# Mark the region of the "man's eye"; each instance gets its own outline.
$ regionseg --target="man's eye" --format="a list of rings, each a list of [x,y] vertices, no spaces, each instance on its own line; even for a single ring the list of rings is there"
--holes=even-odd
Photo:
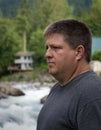
[[[48,46],[45,46],[46,51],[48,48]]]
[[[58,47],[56,46],[51,47],[54,49],[58,49]]]

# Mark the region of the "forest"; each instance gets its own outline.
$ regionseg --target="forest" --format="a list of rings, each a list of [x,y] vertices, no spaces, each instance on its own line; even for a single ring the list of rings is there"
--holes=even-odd
[[[16,16],[16,11],[17,9],[20,5],[22,1],[23,0],[0,0],[0,7],[3,13],[3,16],[6,17],[11,17],[9,16],[13,17]],[[77,13],[78,9],[79,8],[83,8],[85,11],[88,10],[92,2],[92,0],[81,0],[83,1],[79,0],[67,0],[67,1],[69,4],[74,6],[74,12]],[[29,4],[30,7],[32,7],[33,3],[34,5],[36,0],[28,0]]]
[[[54,21],[62,19],[71,19],[71,18],[80,20],[86,23],[89,28],[91,29],[93,36],[100,37],[101,37],[101,1],[99,0],[82,0],[82,3],[81,0],[58,0],[58,2],[53,0],[4,0],[0,0],[0,76],[7,73],[8,71],[8,66],[12,66],[14,58],[16,53],[20,51],[24,51],[23,49],[24,43],[26,40],[27,47],[27,51],[30,51],[36,53],[33,57],[34,61],[34,63],[33,67],[43,67],[44,69],[46,62],[44,56],[45,49],[44,46],[44,42],[45,40],[43,36],[43,32],[46,26]]]

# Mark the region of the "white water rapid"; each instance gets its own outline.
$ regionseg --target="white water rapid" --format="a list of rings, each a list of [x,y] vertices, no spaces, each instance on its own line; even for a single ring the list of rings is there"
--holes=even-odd
[[[14,85],[13,86],[13,87],[20,88],[26,94],[25,96],[13,97],[10,96],[9,98],[5,99],[1,99],[0,102],[0,130],[36,130],[36,123],[37,117],[42,106],[40,103],[40,100],[41,98],[49,93],[50,89],[49,87],[45,87],[46,84],[44,85],[45,86],[38,89],[37,87],[34,87],[40,83],[25,84],[27,83],[18,83]]]

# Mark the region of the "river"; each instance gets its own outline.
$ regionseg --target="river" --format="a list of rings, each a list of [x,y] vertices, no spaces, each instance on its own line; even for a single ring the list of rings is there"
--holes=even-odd
[[[101,37],[93,37],[92,42],[93,43],[92,46],[92,53],[93,53],[98,50],[101,50]]]
[[[46,84],[42,85],[45,86],[40,88],[35,87],[37,84],[37,87],[39,83],[28,83],[30,84],[24,83],[16,83],[18,84],[14,84],[13,87],[19,88],[23,91],[24,91],[26,95],[25,96],[13,97],[10,96],[9,98],[5,99],[1,99],[0,102],[0,130],[36,130],[36,127],[37,117],[42,106],[42,104],[40,104],[40,100],[41,98],[49,93],[50,89],[49,87],[46,87],[50,84]]]
[[[40,104],[40,99],[44,96],[48,94],[50,90],[50,88],[46,86],[50,86],[50,84],[48,84],[44,83],[43,85],[44,87],[39,88],[35,86],[40,86],[40,84],[39,82],[33,83],[26,83],[22,82],[24,83],[16,83],[12,86],[18,88],[20,88],[26,94],[25,96],[15,97],[10,96],[9,98],[5,99],[1,99],[0,102],[0,130],[36,130],[36,128],[37,118],[40,110],[42,106],[42,104]],[[93,52],[97,50],[101,50],[101,38],[93,38],[92,52]]]

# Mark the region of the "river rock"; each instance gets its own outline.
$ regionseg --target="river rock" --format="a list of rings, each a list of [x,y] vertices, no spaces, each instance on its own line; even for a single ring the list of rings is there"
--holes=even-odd
[[[46,96],[42,97],[40,101],[42,105],[43,104],[44,104],[47,98],[47,94]]]
[[[7,95],[1,92],[0,93],[0,99],[3,99],[9,97]]]
[[[4,87],[0,87],[0,92],[6,95],[15,96],[20,96],[25,95],[24,92],[23,93],[20,89],[11,87],[12,86],[2,86]]]

